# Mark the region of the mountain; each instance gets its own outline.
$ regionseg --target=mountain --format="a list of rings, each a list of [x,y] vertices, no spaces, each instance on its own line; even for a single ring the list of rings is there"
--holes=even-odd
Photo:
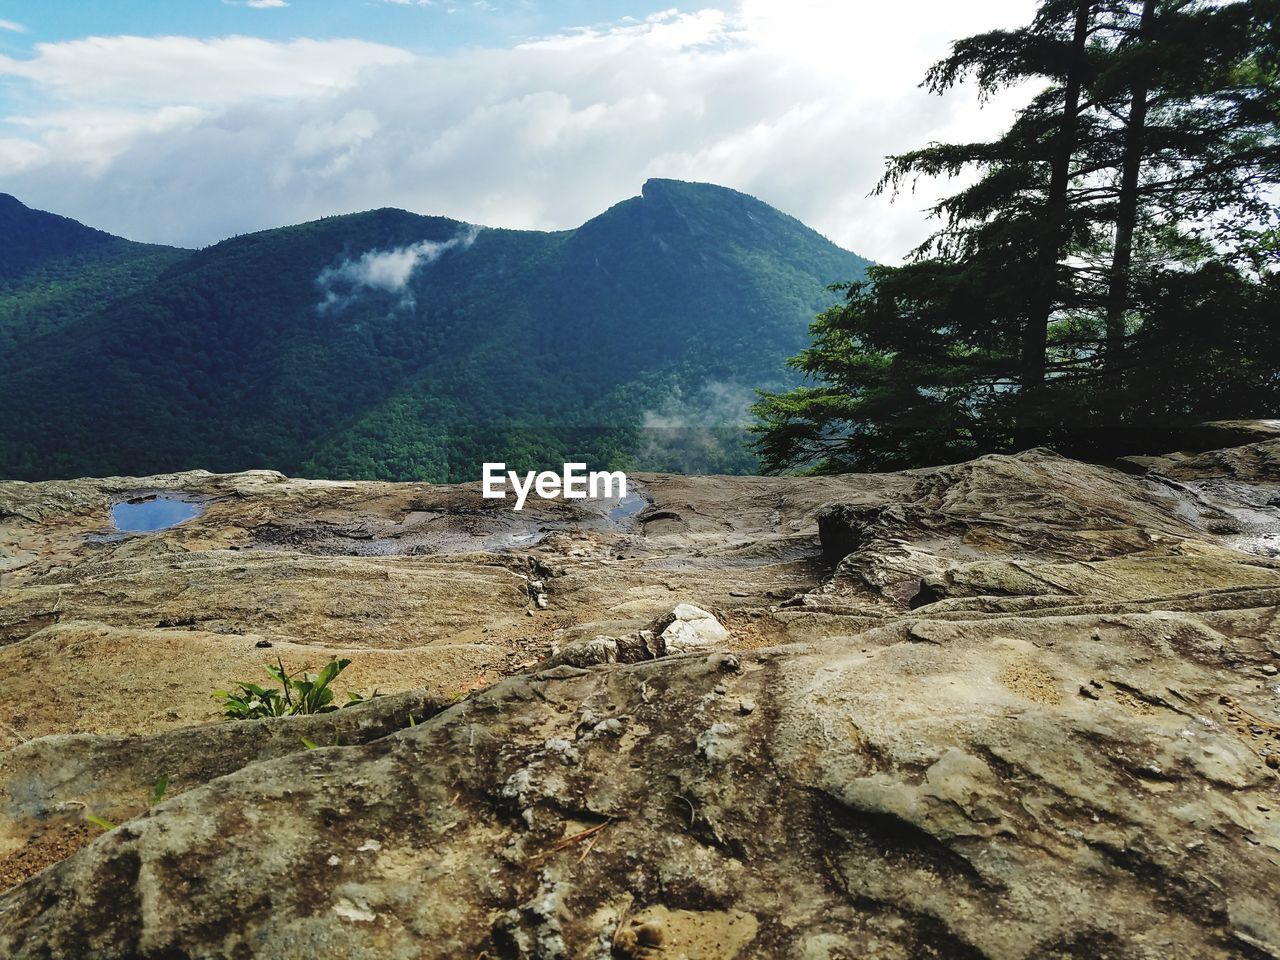
[[[140,289],[160,276],[169,266],[188,255],[189,251],[168,247],[136,243],[93,229],[67,218],[27,208],[14,197],[0,193],[0,352],[20,350],[25,341],[61,329],[104,304]]]
[[[574,230],[551,233],[474,227],[457,221],[384,209],[237,237],[194,253],[131,243],[47,214],[16,209],[16,217],[38,227],[39,242],[5,241],[0,275],[15,278],[0,298],[0,376],[8,386],[0,400],[0,475],[16,478],[151,473],[198,467],[224,471],[263,466],[317,477],[473,480],[485,459],[527,468],[580,459],[598,465],[733,471],[751,469],[738,426],[754,389],[794,382],[783,361],[806,344],[808,322],[835,298],[826,285],[860,276],[867,262],[757,199],[713,185],[651,179],[641,192]]]

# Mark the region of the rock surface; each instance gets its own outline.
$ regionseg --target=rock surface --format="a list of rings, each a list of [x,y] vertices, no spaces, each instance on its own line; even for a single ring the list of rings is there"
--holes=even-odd
[[[901,474],[826,478],[638,478],[649,508],[629,521],[611,520],[607,504],[542,505],[519,514],[489,508],[474,489],[294,481],[267,474],[0,485],[0,545],[8,560],[0,590],[0,709],[12,746],[0,757],[1,855],[16,886],[0,899],[0,955],[15,957],[459,957],[1130,958],[1280,956],[1280,562],[1271,536],[1280,522],[1280,440],[1207,453],[1150,459],[1126,473],[1035,452]],[[352,686],[403,692],[321,718],[191,727],[214,714],[207,692],[275,661],[313,665],[339,653],[353,657]],[[209,498],[204,517],[156,535],[116,538],[102,528],[112,500],[142,490],[182,490]],[[106,832],[79,819],[80,806],[122,825]],[[151,783],[170,775],[170,793],[148,808]]]
[[[724,643],[729,639],[729,633],[712,614],[691,604],[681,603],[676,606],[672,612],[654,624],[652,630],[662,642],[662,649],[665,654],[700,652]]]

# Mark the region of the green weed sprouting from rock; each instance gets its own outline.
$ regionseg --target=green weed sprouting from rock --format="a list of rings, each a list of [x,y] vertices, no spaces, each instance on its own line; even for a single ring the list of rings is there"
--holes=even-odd
[[[228,720],[245,720],[287,716],[321,714],[335,711],[340,708],[333,703],[334,695],[330,685],[351,662],[347,659],[337,659],[326,664],[318,674],[304,672],[299,675],[289,675],[279,659],[276,666],[267,666],[266,670],[280,685],[280,689],[263,687],[249,681],[236,681],[237,691],[215,691],[213,696],[222,700],[224,705],[224,718]],[[348,705],[366,700],[361,694],[350,694]]]
[[[153,807],[159,804],[163,799],[168,789],[171,779],[167,774],[159,778],[153,785],[148,806]],[[86,812],[84,816],[86,821],[106,831],[114,830],[119,825],[114,822],[105,818]]]
[[[150,806],[156,806],[162,801],[166,793],[170,783],[170,777],[166,775],[161,777],[154,783],[150,802]]]

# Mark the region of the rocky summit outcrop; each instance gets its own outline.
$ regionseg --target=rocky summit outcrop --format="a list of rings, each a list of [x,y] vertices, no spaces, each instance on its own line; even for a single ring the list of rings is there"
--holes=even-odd
[[[638,478],[639,513],[593,503],[542,505],[518,516],[483,503],[474,489],[382,484],[316,484],[259,474],[0,486],[0,540],[9,559],[0,594],[2,718],[13,745],[0,757],[1,855],[16,886],[0,897],[0,955],[17,958],[244,957],[1137,958],[1280,958],[1280,440],[1152,459],[1115,471],[1039,451],[893,475],[822,478]],[[206,689],[252,673],[275,654],[299,666],[340,652],[355,659],[356,683],[393,693],[324,717],[191,726],[214,711]],[[110,503],[156,489],[205,498],[202,517],[158,534],[119,538],[103,529]],[[151,806],[151,784],[165,775],[170,792]],[[86,826],[84,810],[120,826]]]

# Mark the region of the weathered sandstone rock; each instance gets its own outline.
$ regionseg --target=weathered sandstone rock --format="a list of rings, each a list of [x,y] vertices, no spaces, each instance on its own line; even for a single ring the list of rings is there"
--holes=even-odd
[[[722,644],[729,639],[729,633],[712,614],[691,604],[683,603],[676,606],[670,614],[661,618],[653,625],[652,630],[660,639],[665,652],[671,654],[697,652]]]
[[[531,507],[519,521],[477,510],[478,491],[373,484],[315,485],[266,476],[0,485],[0,535],[27,558],[0,586],[10,748],[0,759],[5,852],[52,864],[0,898],[0,956],[24,957],[489,957],[1251,958],[1280,956],[1280,567],[1268,539],[1280,515],[1280,440],[1153,461],[1141,476],[1073,462],[1042,451],[896,475],[801,479],[641,477],[651,507],[630,524],[613,525],[604,510]],[[389,658],[359,679],[394,691],[400,674],[430,692],[386,697],[323,718],[189,727],[127,703],[157,683],[143,662],[105,672],[100,684],[127,705],[104,717],[139,736],[92,737],[97,714],[86,706],[81,734],[63,737],[61,686],[84,692],[107,641],[127,638],[145,650],[199,643],[201,667],[161,660],[203,694],[212,665],[240,677],[256,656]],[[116,491],[170,483],[212,497],[206,517],[160,535],[95,545],[84,540]],[[63,828],[80,803],[121,826]],[[171,773],[174,789],[148,810],[150,784]],[[467,552],[429,552],[432,533]],[[62,683],[38,684],[29,671],[63,672]],[[382,556],[342,553],[378,541]]]

